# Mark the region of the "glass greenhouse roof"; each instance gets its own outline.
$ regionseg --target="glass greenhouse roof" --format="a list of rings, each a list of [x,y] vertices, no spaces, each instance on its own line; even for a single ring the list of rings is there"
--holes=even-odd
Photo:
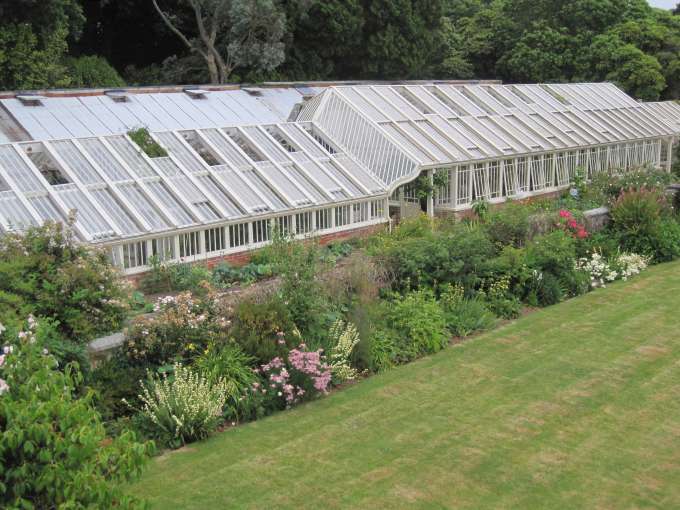
[[[422,170],[477,160],[496,159],[534,153],[567,150],[586,146],[619,143],[649,138],[670,137],[680,133],[680,106],[673,103],[640,104],[610,83],[582,84],[512,85],[481,84],[477,85],[443,84],[420,85],[368,85],[331,87],[305,105],[299,118],[310,121],[372,171],[390,191],[417,176]]]
[[[82,239],[90,241],[113,240],[274,213],[283,214],[300,209],[386,194],[384,187],[359,163],[346,153],[336,149],[310,123],[295,123],[153,132],[154,139],[167,150],[167,156],[151,158],[144,153],[125,135],[119,135],[0,144],[0,230],[11,230],[41,223],[48,219],[63,221],[71,211],[76,210],[75,230]]]

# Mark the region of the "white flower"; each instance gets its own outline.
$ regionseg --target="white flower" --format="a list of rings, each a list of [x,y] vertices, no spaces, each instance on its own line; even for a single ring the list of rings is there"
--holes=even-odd
[[[1,323],[0,324],[0,335],[6,331],[6,327]]]

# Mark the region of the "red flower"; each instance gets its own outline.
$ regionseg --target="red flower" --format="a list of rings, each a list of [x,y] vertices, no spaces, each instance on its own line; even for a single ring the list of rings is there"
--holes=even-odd
[[[567,210],[560,210],[559,212],[559,216],[562,218],[571,218],[571,213]]]
[[[567,223],[568,226],[573,229],[577,229],[578,228],[578,224],[574,219],[570,219]]]
[[[582,239],[588,236],[588,234],[586,230],[582,228],[578,230],[576,235],[577,235],[578,238]]]

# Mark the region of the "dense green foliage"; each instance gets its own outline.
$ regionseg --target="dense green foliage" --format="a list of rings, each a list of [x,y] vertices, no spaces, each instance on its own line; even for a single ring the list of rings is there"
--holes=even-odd
[[[4,234],[0,240],[0,321],[6,324],[20,321],[29,314],[51,319],[64,338],[77,343],[84,344],[100,335],[119,329],[127,315],[126,291],[116,272],[107,259],[105,253],[77,242],[71,226],[47,222],[44,226],[30,229],[24,234]]]
[[[24,332],[8,329],[0,338],[0,345],[4,345],[0,360],[0,482],[0,507],[5,508],[134,508],[140,506],[136,500],[123,494],[118,484],[139,473],[148,447],[135,442],[134,434],[125,431],[112,440],[107,438],[99,415],[91,406],[91,393],[81,397],[76,390],[81,384],[81,376],[76,366],[59,367],[56,359],[46,350],[35,332],[36,324],[30,320]]]
[[[649,100],[680,97],[680,14],[650,7],[645,0],[575,0],[567,2],[552,0],[435,0],[424,2],[413,0],[284,0],[277,2],[270,0],[203,0],[191,3],[181,0],[158,2],[165,20],[150,1],[82,2],[75,0],[10,0],[0,7],[0,89],[78,86],[119,86],[122,82],[106,61],[130,82],[140,84],[275,80],[477,78],[500,79],[508,82],[613,81],[636,97]],[[201,6],[198,18],[191,5]],[[202,19],[204,33],[196,21]]]

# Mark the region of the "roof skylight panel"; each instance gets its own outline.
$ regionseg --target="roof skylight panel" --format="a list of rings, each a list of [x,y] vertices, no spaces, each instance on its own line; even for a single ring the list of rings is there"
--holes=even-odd
[[[159,181],[147,181],[145,185],[164,208],[168,210],[179,226],[186,226],[197,223],[191,215],[171,192],[163,182]]]
[[[396,143],[401,146],[401,148],[409,153],[422,163],[427,163],[435,161],[434,157],[430,155],[415,142],[404,134],[392,123],[387,123],[380,126],[396,141]]]
[[[171,226],[161,215],[152,204],[148,198],[143,194],[136,184],[131,183],[118,184],[117,188],[135,208],[137,211],[154,230],[164,230]]]
[[[107,137],[106,140],[117,152],[125,162],[130,169],[140,178],[155,176],[156,174],[154,170],[144,158],[141,149],[134,145],[124,135],[118,135]]]
[[[78,141],[84,149],[97,164],[110,180],[115,181],[131,180],[131,177],[125,169],[108,150],[104,144],[98,138],[79,139]]]
[[[174,132],[159,132],[152,134],[167,151],[170,154],[178,160],[185,168],[191,172],[202,172],[206,170],[206,168],[201,162],[198,156],[193,153],[182,141],[178,139]]]
[[[636,138],[632,131],[619,125],[618,121],[610,119],[607,110],[591,110],[590,113],[593,117],[597,119],[600,125],[604,127],[604,132],[612,134],[616,141],[619,141],[631,138]]]
[[[294,164],[286,168],[297,181],[303,185],[308,194],[312,196],[315,202],[320,204],[328,201],[328,197],[319,190],[317,186],[321,187],[315,183],[312,177],[308,176],[299,166],[298,164]]]
[[[308,205],[313,203],[310,199],[301,189],[301,185],[293,181],[282,171],[272,163],[268,162],[262,162],[257,164],[258,170],[268,177],[279,189],[297,205]]]
[[[357,92],[354,87],[339,87],[335,90],[351,104],[363,114],[367,116],[376,122],[382,122],[387,121],[390,119],[377,108],[369,103],[366,99]]]
[[[489,85],[484,86],[480,86],[483,90],[506,108],[511,109],[515,108],[522,109],[526,109],[528,105],[517,97],[510,94],[507,88],[503,86]]]
[[[104,210],[105,209],[124,235],[135,235],[143,232],[143,230],[125,209],[120,204],[109,189],[103,188],[99,189],[92,189],[88,191]]]
[[[0,192],[0,217],[2,220],[2,226],[7,229],[12,230],[22,230],[31,226],[36,225],[36,221],[24,204],[14,192],[5,190]]]
[[[280,197],[272,188],[259,172],[252,168],[242,171],[243,176],[249,180],[256,188],[258,192],[263,196],[271,203],[272,203],[277,210],[288,208],[287,204]]]
[[[358,197],[364,195],[364,194],[354,182],[344,174],[333,160],[329,160],[325,161],[322,161],[318,164],[321,166],[331,175],[354,197]]]
[[[327,157],[328,155],[311,136],[306,133],[305,130],[296,124],[282,124],[275,127],[282,131],[285,135],[289,137],[292,142],[314,157]]]
[[[447,152],[452,154],[455,160],[465,160],[468,156],[461,152],[461,149],[438,131],[432,124],[432,118],[428,118],[428,120],[416,122],[418,126],[425,131],[430,138],[434,139],[437,143],[445,148]]]
[[[91,239],[105,238],[115,235],[112,227],[93,205],[89,201],[80,189],[73,183],[52,186],[53,189],[70,210],[76,210],[76,221]]]
[[[493,146],[479,134],[474,131],[474,124],[468,124],[462,118],[458,119],[450,119],[449,122],[454,129],[461,133],[464,133],[466,139],[470,140],[471,144],[466,149],[470,152],[474,152],[476,149],[487,155],[503,155],[504,153],[501,147]]]
[[[362,167],[352,158],[346,155],[336,155],[333,159],[349,172],[351,172],[352,176],[358,181],[371,193],[379,193],[384,191],[384,187],[366,170]]]
[[[521,94],[522,94],[531,100],[532,104],[540,106],[544,108],[556,110],[565,110],[570,104],[566,97],[551,89],[549,86],[545,87],[538,85],[519,85],[517,86],[510,86],[512,91]]]
[[[217,129],[209,129],[201,130],[200,132],[220,153],[227,161],[238,168],[245,168],[251,166],[250,161],[238,150],[239,149],[227,140],[227,135]]]
[[[299,164],[303,170],[318,182],[319,184],[326,193],[335,198],[341,196],[344,198],[350,198],[347,194],[336,181],[332,178],[328,168],[322,166],[320,161],[314,161],[309,160],[305,161],[300,161]]]
[[[227,184],[229,192],[238,198],[245,206],[249,213],[255,213],[271,211],[272,207],[257,193],[245,182],[244,178],[235,171],[225,165],[221,165],[213,168]],[[282,201],[276,200],[280,203]],[[275,207],[277,205],[271,204]]]
[[[571,111],[560,112],[555,114],[573,129],[583,135],[592,143],[603,143],[614,140],[613,134],[602,133],[606,129],[598,123],[589,112],[577,112]]]
[[[507,108],[481,86],[463,86],[458,88],[459,91],[488,114],[494,115],[507,113]]]
[[[289,161],[286,150],[284,150],[280,143],[276,142],[270,138],[262,131],[257,127],[251,126],[241,128],[248,137],[264,151],[263,155],[268,159],[281,163]]]
[[[465,124],[468,129],[473,129],[475,133],[480,135],[481,139],[490,144],[493,144],[494,149],[498,149],[504,154],[516,152],[516,150],[511,141],[507,140],[500,135],[498,130],[489,129],[487,125],[482,122],[482,118],[488,120],[488,117],[471,118],[465,118]]]
[[[478,145],[477,141],[472,138],[467,130],[462,130],[453,124],[453,119],[449,121],[437,116],[431,116],[430,121],[448,137],[465,150],[473,159],[488,156],[489,154]]]
[[[74,144],[71,140],[50,141],[51,146],[59,157],[66,163],[71,171],[75,173],[79,180],[87,185],[101,183],[104,181],[85,156]]]
[[[392,105],[402,114],[409,119],[422,119],[425,114],[415,106],[413,102],[409,101],[401,94],[397,92],[390,86],[377,86],[373,89],[382,96],[387,101]]]
[[[209,202],[205,201],[203,202],[198,202],[193,204],[197,210],[200,217],[202,221],[207,222],[216,221],[222,219],[219,213],[215,209],[213,205]]]
[[[533,129],[543,138],[549,141],[555,147],[563,148],[575,145],[574,141],[567,138],[558,130],[557,130],[538,113],[529,113],[531,114],[522,115],[521,120],[530,124]]]
[[[467,116],[477,116],[489,113],[475,101],[470,99],[463,91],[456,87],[451,85],[439,85],[434,86],[433,90],[442,92],[442,96],[436,96],[441,100],[448,100],[447,106],[451,107],[453,106],[460,115]]]
[[[392,120],[406,120],[407,117],[395,106],[384,98],[380,92],[383,87],[374,88],[369,86],[361,86],[355,88],[355,90]]]
[[[397,90],[407,99],[412,96],[416,99],[410,102],[413,104],[421,103],[426,106],[429,111],[425,111],[421,106],[420,111],[425,115],[435,113],[448,117],[458,115],[457,111],[450,108],[432,93],[422,86],[403,86],[394,88]]]
[[[443,150],[415,126],[408,122],[403,122],[398,125],[404,132],[418,144],[423,147],[438,161],[451,161],[452,157]]]
[[[37,191],[45,189],[43,184],[33,170],[22,158],[13,145],[4,145],[0,147],[0,164],[7,174],[16,184],[19,189],[24,192]]]
[[[206,191],[210,193],[214,199],[221,207],[224,210],[228,213],[230,218],[241,216],[244,214],[243,213],[239,206],[234,202],[232,198],[227,195],[223,190],[215,181],[213,176],[209,175],[196,176],[198,180],[206,190]]]
[[[654,130],[645,125],[645,123],[639,121],[635,113],[631,111],[623,112],[616,109],[602,111],[608,119],[618,127],[625,128],[628,132],[632,133],[634,138],[643,138],[650,135],[650,133],[653,134]]]

